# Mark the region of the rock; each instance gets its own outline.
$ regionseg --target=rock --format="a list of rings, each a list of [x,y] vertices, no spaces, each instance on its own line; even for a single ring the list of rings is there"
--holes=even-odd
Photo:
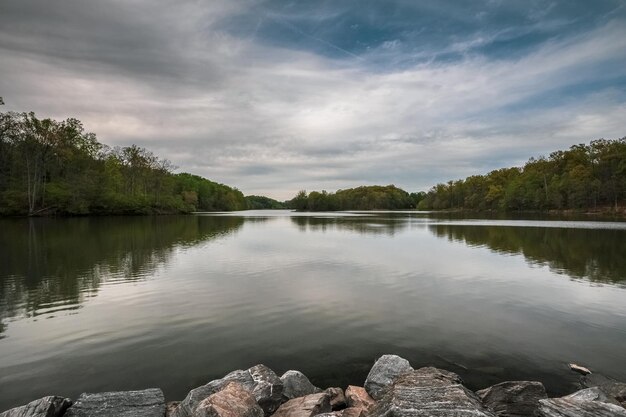
[[[287,400],[307,395],[321,392],[321,389],[313,385],[303,373],[295,370],[289,370],[283,374],[280,378],[283,385],[283,390],[282,395],[284,400]]]
[[[254,386],[252,392],[261,408],[264,410],[265,415],[271,415],[281,405],[282,401],[283,384],[281,380],[271,369],[264,365],[257,365],[248,369],[248,371],[254,381]]]
[[[257,365],[247,370],[240,370],[234,371],[228,374],[222,379],[214,380],[202,386],[191,390],[186,397],[180,404],[178,408],[173,412],[172,417],[191,417],[200,402],[224,388],[230,382],[238,382],[253,394],[259,404],[264,411],[265,415],[269,416],[276,410],[282,401],[282,391],[283,387],[280,378],[270,369],[263,365]]]
[[[413,369],[407,360],[395,355],[384,355],[375,362],[366,379],[364,386],[369,395],[374,399],[377,400],[381,398],[385,390],[393,381],[398,376],[407,372],[413,371]]]
[[[475,394],[463,386],[459,376],[451,372],[429,367],[420,369],[402,375],[396,379],[392,385],[388,387],[385,394],[371,411],[369,416],[374,417],[442,417],[446,416],[463,417],[495,417],[493,413],[485,408]]]
[[[626,417],[626,409],[620,406],[603,402],[571,399],[563,398],[555,398],[553,399],[545,399],[539,401],[538,415],[542,417]]]
[[[570,369],[571,370],[579,373],[583,375],[587,375],[593,373],[587,368],[576,364],[570,363],[568,365]]]
[[[330,400],[330,395],[327,393],[318,393],[292,399],[281,405],[273,416],[274,417],[310,417],[325,413],[331,413]]]
[[[4,412],[0,413],[0,417],[59,417],[63,415],[67,409],[72,403],[71,399],[57,396],[47,396],[31,402],[25,405],[14,408]]]
[[[363,409],[350,407],[342,410],[339,410],[326,413],[318,414],[314,417],[367,417],[367,412]]]
[[[345,392],[346,402],[349,408],[353,408],[368,411],[376,404],[375,402],[367,392],[364,388],[355,386],[348,386]]]
[[[173,412],[177,409],[180,403],[180,401],[173,401],[166,403],[166,417],[171,417]]]
[[[239,382],[229,382],[218,392],[210,396],[199,403],[194,412],[194,417],[264,417],[264,410],[259,406],[253,394]]]
[[[607,396],[607,394],[598,387],[593,387],[591,388],[587,388],[566,396],[562,398],[568,399],[588,401],[597,401],[615,404],[620,406],[620,403],[615,399],[611,397]]]
[[[599,374],[593,373],[594,374],[587,375],[581,378],[581,385],[586,388],[599,387],[608,397],[616,400],[622,404],[622,406],[626,407],[626,383],[616,381]]]
[[[497,416],[508,417],[534,416],[539,404],[538,400],[547,398],[546,390],[542,383],[531,381],[507,381],[476,392],[478,396],[489,410],[494,412]]]
[[[130,391],[95,393],[85,393],[81,394],[77,401],[66,411],[64,417],[108,417],[112,416],[121,417],[165,417],[165,402],[163,394],[160,389],[153,388],[139,391]]]
[[[365,417],[368,415],[368,411],[366,409],[354,407],[349,407],[345,409],[340,412],[342,413],[340,417]]]
[[[342,389],[337,387],[326,388],[325,392],[330,395],[330,404],[332,410],[339,410],[345,408],[347,405],[346,398]]]

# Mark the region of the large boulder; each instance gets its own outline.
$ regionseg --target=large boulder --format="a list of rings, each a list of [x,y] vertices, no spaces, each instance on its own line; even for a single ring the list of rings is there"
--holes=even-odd
[[[391,385],[395,378],[407,372],[414,371],[409,362],[409,361],[396,355],[384,355],[377,360],[367,376],[364,386],[369,395],[375,400],[380,399],[383,395],[386,388]]]
[[[59,417],[63,415],[67,409],[72,403],[71,399],[57,396],[48,396],[37,400],[35,400],[25,405],[14,408],[4,412],[0,413],[0,417]]]
[[[203,400],[218,392],[231,382],[237,382],[252,393],[259,405],[263,410],[266,416],[271,415],[278,407],[282,401],[282,394],[283,386],[279,377],[269,368],[264,365],[257,365],[247,370],[240,370],[234,371],[228,374],[223,378],[212,381],[200,387],[191,390],[185,398],[173,412],[170,417],[191,417],[198,406]]]
[[[555,398],[553,399],[545,399],[539,401],[538,415],[542,417],[626,417],[626,409],[618,405],[598,401],[580,400],[568,398]]]
[[[194,417],[264,417],[264,412],[257,402],[252,393],[241,384],[237,382],[229,382],[223,389],[207,398],[199,403],[194,412]]]
[[[585,388],[597,387],[604,392],[607,396],[616,400],[622,404],[622,406],[626,407],[626,383],[617,381],[599,374],[594,373],[585,376],[581,378],[581,385]]]
[[[304,374],[296,370],[289,370],[283,374],[280,378],[283,385],[283,390],[282,392],[283,400],[287,400],[308,395],[311,394],[320,393],[322,390],[312,384]]]
[[[330,399],[330,395],[324,392],[324,393],[311,394],[309,395],[292,399],[281,405],[272,417],[312,417],[322,413],[331,413]]]
[[[597,387],[590,387],[592,388],[587,388],[566,396],[562,398],[577,400],[590,401],[597,401],[615,404],[616,406],[621,404],[614,398],[607,395],[601,388]]]
[[[463,417],[495,417],[493,413],[485,408],[477,396],[462,385],[462,381],[459,376],[451,372],[430,367],[419,369],[402,375],[396,379],[392,385],[388,387],[383,397],[377,403],[370,413],[370,417],[442,417],[446,416]]]
[[[120,417],[164,417],[166,407],[163,393],[160,389],[154,388],[138,391],[105,392],[103,393],[85,393],[81,394],[77,401],[66,411],[64,417],[109,417],[113,416]]]
[[[542,383],[534,381],[506,381],[476,392],[476,393],[486,407],[498,416],[505,417],[517,417],[534,416],[539,405],[539,400],[547,398],[546,390]]]

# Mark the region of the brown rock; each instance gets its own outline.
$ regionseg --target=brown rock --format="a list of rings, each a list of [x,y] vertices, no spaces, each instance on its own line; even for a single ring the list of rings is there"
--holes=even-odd
[[[166,403],[166,417],[170,417],[172,414],[178,407],[180,403],[180,401],[173,401]]]
[[[258,404],[253,394],[240,383],[236,382],[230,382],[220,391],[212,395],[200,402],[194,413],[194,417],[263,417],[264,413],[262,408]]]
[[[363,387],[352,386],[348,386],[345,392],[348,407],[353,408],[359,409],[363,410],[367,412],[376,404],[375,402]]]
[[[353,407],[349,407],[341,411],[342,412],[341,417],[363,417],[367,416],[368,412],[366,409],[362,408]]]
[[[330,404],[332,410],[339,410],[345,408],[347,404],[346,398],[342,389],[337,387],[332,387],[325,390],[330,396]]]
[[[292,399],[281,405],[273,415],[273,417],[312,417],[319,414],[331,412],[330,400],[330,396],[327,392],[322,393],[312,394]]]

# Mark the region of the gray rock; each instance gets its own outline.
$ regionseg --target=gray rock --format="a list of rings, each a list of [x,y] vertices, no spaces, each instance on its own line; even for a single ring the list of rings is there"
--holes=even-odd
[[[318,393],[316,394],[311,394],[303,397],[299,397],[288,401],[280,406],[273,417],[312,417],[322,413],[331,413],[330,400],[330,395],[327,393]]]
[[[591,401],[561,398],[555,398],[553,399],[545,399],[539,401],[538,415],[542,417],[626,417],[626,409],[618,405],[597,401]]]
[[[332,410],[339,410],[345,408],[347,405],[346,398],[344,392],[341,388],[337,387],[326,388],[325,392],[330,395],[330,404]]]
[[[498,416],[505,417],[517,417],[534,416],[539,405],[538,400],[547,398],[546,390],[542,383],[533,381],[507,381],[476,392],[476,393],[486,407]]]
[[[613,398],[622,404],[622,406],[626,407],[626,383],[620,382],[604,376],[600,374],[592,373],[594,374],[587,375],[581,378],[581,385],[586,388],[599,387],[609,398]]]
[[[71,406],[72,402],[70,399],[57,396],[49,396],[36,400],[35,400],[25,405],[14,408],[4,412],[0,413],[0,417],[59,417],[63,415],[67,408]]]
[[[429,367],[404,374],[397,378],[370,412],[369,417],[490,417],[494,417],[493,413],[485,408],[475,394],[463,386],[459,376],[450,372]]]
[[[257,402],[253,394],[239,382],[229,382],[218,392],[210,396],[199,403],[194,412],[194,417],[264,417],[264,412]]]
[[[407,360],[395,355],[384,355],[377,360],[367,376],[364,386],[369,395],[376,400],[380,399],[383,395],[386,388],[392,384],[393,380],[400,375],[414,370],[413,369]]]
[[[322,390],[312,384],[304,374],[296,370],[289,370],[283,374],[280,378],[283,385],[283,390],[282,395],[284,400],[287,400],[312,394],[321,392]]]
[[[562,398],[569,399],[587,401],[597,401],[615,404],[620,406],[620,404],[617,400],[613,398],[608,396],[601,388],[597,387],[590,387],[592,388],[587,388],[566,396]]]
[[[254,386],[252,392],[258,403],[264,411],[266,415],[270,415],[281,405],[282,401],[283,384],[279,377],[269,368],[264,365],[257,365],[248,369],[248,371],[254,381]]]
[[[252,393],[256,400],[263,410],[266,416],[271,415],[278,407],[282,401],[282,394],[283,386],[279,377],[269,368],[264,365],[257,365],[247,370],[238,370],[227,374],[224,378],[212,381],[203,386],[191,390],[175,411],[170,415],[173,417],[191,417],[201,401],[216,393],[226,386],[230,382],[237,382]]]
[[[77,401],[65,412],[65,417],[165,417],[165,402],[163,394],[160,389],[153,388],[139,391],[130,391],[95,393],[85,393],[81,394]]]

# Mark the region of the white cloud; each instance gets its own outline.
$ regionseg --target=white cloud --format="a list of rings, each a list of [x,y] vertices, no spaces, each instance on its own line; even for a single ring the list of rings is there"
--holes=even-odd
[[[491,60],[477,55],[450,62],[430,61],[399,70],[382,69],[371,64],[379,53],[403,52],[393,42],[359,60],[330,58],[265,44],[256,34],[241,38],[225,32],[220,25],[240,11],[244,3],[218,2],[205,9],[206,5],[167,8],[167,13],[140,20],[147,57],[141,62],[142,50],[113,49],[110,54],[60,57],[40,52],[45,45],[34,46],[38,37],[0,41],[0,89],[10,110],[34,110],[40,114],[58,118],[77,117],[105,143],[113,145],[142,144],[184,169],[240,188],[246,193],[288,198],[301,188],[330,190],[368,183],[395,183],[410,190],[426,189],[435,183],[525,161],[529,157],[600,137],[613,138],[626,135],[624,92],[603,89],[575,95],[570,99],[556,92],[557,103],[543,102],[554,91],[575,89],[590,81],[623,75],[626,58],[626,27],[621,20],[574,38],[555,40],[521,57]],[[162,47],[151,44],[152,36],[165,28],[177,36]],[[485,41],[478,38],[456,46],[466,50]],[[139,61],[128,64],[137,53]]]

